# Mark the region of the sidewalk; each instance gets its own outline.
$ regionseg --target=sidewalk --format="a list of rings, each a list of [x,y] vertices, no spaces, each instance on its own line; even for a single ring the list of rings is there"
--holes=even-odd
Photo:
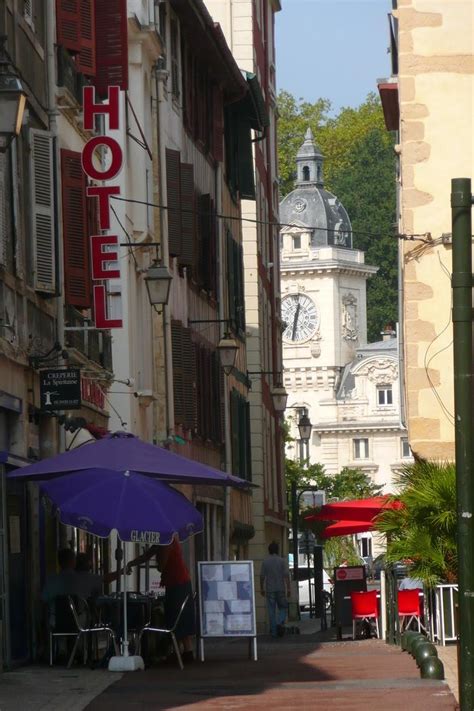
[[[319,621],[306,620],[299,624],[301,634],[292,634],[276,640],[266,636],[258,637],[258,662],[248,660],[248,645],[246,641],[235,639],[206,641],[205,646],[206,661],[186,666],[183,672],[173,666],[164,666],[122,675],[100,670],[93,671],[79,667],[69,670],[59,667],[28,667],[0,675],[0,711],[90,711],[154,711],[160,709],[200,711],[206,709],[244,709],[250,711],[267,707],[275,711],[283,710],[328,709],[332,711],[355,711],[369,708],[376,711],[455,711],[456,702],[445,682],[421,680],[414,660],[398,648],[374,639],[354,642],[350,640],[333,641],[334,629],[319,633]],[[443,648],[454,658],[452,648]]]

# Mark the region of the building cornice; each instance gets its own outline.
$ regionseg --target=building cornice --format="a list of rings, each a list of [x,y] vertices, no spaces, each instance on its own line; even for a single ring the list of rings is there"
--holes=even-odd
[[[332,273],[350,275],[355,275],[369,277],[377,273],[378,267],[350,262],[329,260],[319,261],[321,262],[308,261],[297,264],[285,264],[283,261],[280,266],[280,271],[282,276],[306,275],[325,274]]]
[[[406,434],[406,429],[400,426],[399,422],[393,423],[370,423],[364,424],[358,423],[350,424],[332,423],[316,425],[313,426],[313,431],[320,433],[345,433],[374,432],[378,431],[391,432],[399,432],[401,435]]]

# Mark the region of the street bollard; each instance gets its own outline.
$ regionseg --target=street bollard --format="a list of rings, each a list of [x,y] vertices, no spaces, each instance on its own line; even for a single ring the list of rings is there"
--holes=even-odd
[[[428,641],[423,644],[417,645],[415,657],[416,662],[419,668],[421,666],[422,662],[426,659],[430,657],[437,657],[437,651],[433,644]]]
[[[420,675],[422,679],[432,679],[443,680],[445,677],[444,671],[444,667],[441,661],[438,657],[432,656],[424,659],[420,666]]]

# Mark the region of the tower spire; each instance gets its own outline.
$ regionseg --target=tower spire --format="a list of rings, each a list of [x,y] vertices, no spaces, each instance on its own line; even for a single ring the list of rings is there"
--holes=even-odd
[[[314,140],[314,135],[310,126],[306,130],[303,143],[298,151],[296,159],[297,165],[297,179],[296,183],[298,187],[313,186],[324,187],[323,170],[324,157]]]

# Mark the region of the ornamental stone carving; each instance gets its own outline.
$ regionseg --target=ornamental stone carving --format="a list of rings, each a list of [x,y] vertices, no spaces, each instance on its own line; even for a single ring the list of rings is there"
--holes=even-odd
[[[397,365],[393,360],[385,359],[379,359],[377,360],[372,360],[368,363],[357,370],[357,375],[365,375],[370,381],[379,386],[386,385],[391,385],[397,379],[398,373]]]
[[[342,297],[342,335],[345,340],[352,341],[358,340],[358,321],[357,300],[353,294],[347,294]]]

